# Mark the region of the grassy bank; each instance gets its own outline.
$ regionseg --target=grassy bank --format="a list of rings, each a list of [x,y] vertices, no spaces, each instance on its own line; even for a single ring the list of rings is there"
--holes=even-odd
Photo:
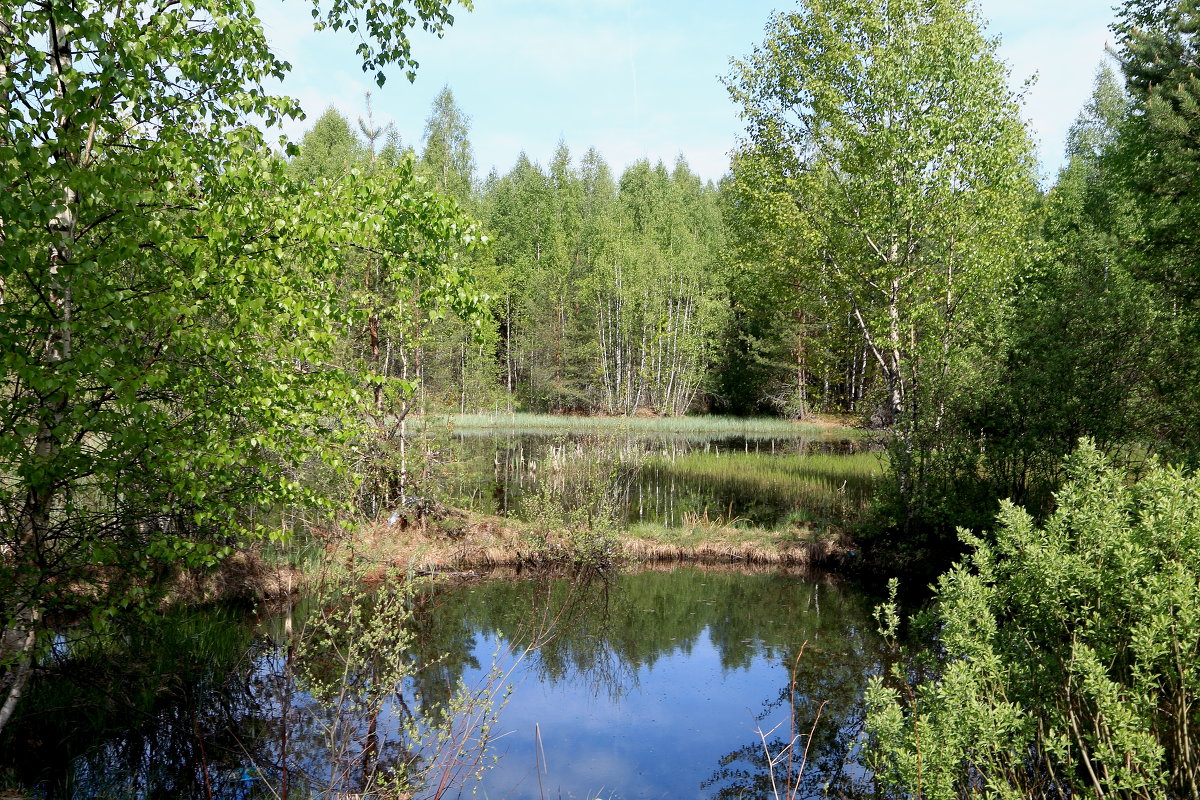
[[[579,551],[579,531],[559,531],[548,535],[529,524],[509,519],[465,513],[451,522],[443,521],[398,533],[389,526],[366,527],[332,557],[336,558],[367,558],[384,566],[404,565],[418,571],[454,571],[501,566],[535,565],[552,561],[570,561]],[[740,526],[717,519],[701,518],[679,529],[645,524],[611,533],[613,562],[631,564],[670,561],[712,563],[807,564],[828,563],[841,558],[853,546],[849,535],[829,529],[819,532],[803,526],[784,531]]]
[[[230,558],[215,575],[187,578],[177,594],[197,599],[225,596],[265,597],[291,593],[331,568],[354,564],[383,572],[395,567],[421,572],[463,571],[484,568],[590,561],[640,564],[670,562],[805,565],[831,565],[855,547],[846,530],[858,519],[884,467],[883,455],[857,446],[842,455],[815,453],[803,446],[790,453],[725,450],[654,448],[636,453],[633,470],[661,470],[678,482],[679,496],[668,523],[621,523],[622,511],[612,505],[613,469],[629,481],[627,455],[606,455],[605,437],[640,436],[783,438],[831,441],[866,435],[832,421],[798,423],[784,420],[717,417],[651,418],[589,417],[513,414],[426,418],[422,423],[437,428],[492,435],[508,433],[579,434],[593,437],[593,446],[557,454],[540,461],[544,478],[516,504],[529,522],[473,511],[444,508],[424,519],[383,518],[348,531],[298,531],[287,544],[268,543]],[[706,505],[696,486],[719,485],[721,497],[739,497],[737,508],[753,508],[754,520],[738,517],[733,506]]]
[[[525,522],[454,510],[444,518],[406,526],[377,523],[339,534],[314,533],[312,540],[286,554],[267,546],[231,555],[215,573],[183,575],[173,593],[174,599],[192,603],[234,598],[253,600],[285,596],[313,584],[329,571],[354,566],[381,577],[396,567],[415,574],[454,573],[500,567],[531,568],[576,563],[581,533],[563,530],[548,534]],[[638,524],[626,530],[595,533],[611,537],[606,566],[676,563],[808,566],[836,566],[854,547],[851,537],[840,530],[799,525],[786,530],[767,530],[704,515],[678,528]]]

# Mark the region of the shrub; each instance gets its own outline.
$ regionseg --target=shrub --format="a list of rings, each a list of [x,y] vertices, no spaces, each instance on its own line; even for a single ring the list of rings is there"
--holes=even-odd
[[[1004,504],[992,545],[967,532],[959,532],[971,553],[937,581],[935,608],[916,624],[931,626],[933,669],[921,680],[916,669],[897,669],[889,679],[875,678],[868,691],[871,760],[881,787],[890,792],[928,798],[987,797],[1024,798],[1061,797],[1200,798],[1200,477],[1156,465],[1136,485],[1086,441],[1067,461],[1068,481],[1057,495],[1057,509],[1040,528],[1024,510]],[[882,608],[883,628],[894,635],[897,621],[894,604]]]

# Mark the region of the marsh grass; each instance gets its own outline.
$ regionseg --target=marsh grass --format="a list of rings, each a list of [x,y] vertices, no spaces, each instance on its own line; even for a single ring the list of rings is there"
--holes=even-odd
[[[713,417],[665,418],[594,418],[520,414],[426,418],[422,423],[502,444],[482,455],[459,460],[462,475],[442,487],[454,518],[409,526],[390,524],[383,518],[357,528],[352,543],[330,543],[326,554],[336,559],[367,559],[381,566],[405,564],[419,572],[451,571],[504,565],[621,560],[648,563],[686,560],[704,563],[816,564],[852,549],[847,532],[859,517],[883,470],[883,454],[862,451],[864,432],[828,425],[805,425],[779,420],[750,420]],[[669,444],[668,439],[706,441],[742,436],[751,446],[730,451]],[[800,442],[833,442],[838,454],[812,453],[806,445],[791,453],[774,442],[788,437]],[[494,486],[502,479],[505,492],[501,500]],[[462,508],[482,497],[482,508]],[[853,436],[859,442],[840,445]]]
[[[886,455],[878,452],[863,452],[845,455],[810,454],[776,455],[752,452],[692,452],[661,459],[661,464],[679,476],[700,479],[710,483],[784,497],[795,507],[791,523],[835,522],[843,525],[858,518],[883,475],[886,464]],[[736,527],[737,521],[723,518],[717,515],[727,525]]]
[[[653,417],[635,417],[571,416],[540,414],[467,414],[446,417],[456,432],[556,433],[575,433],[661,435],[742,436],[748,438],[771,438],[788,437],[854,439],[866,437],[866,431],[831,423],[803,423],[773,418],[740,418],[717,416]]]
[[[684,514],[683,525],[672,526],[656,523],[631,524],[623,537],[622,551],[630,560],[644,562],[697,561],[701,562],[790,565],[823,565],[842,557],[854,547],[850,530],[863,513],[876,481],[884,474],[884,456],[879,453],[862,453],[845,456],[809,455],[772,456],[766,453],[693,453],[663,460],[675,474],[715,483],[725,483],[743,490],[786,497],[796,510],[782,523],[768,528],[718,510]]]

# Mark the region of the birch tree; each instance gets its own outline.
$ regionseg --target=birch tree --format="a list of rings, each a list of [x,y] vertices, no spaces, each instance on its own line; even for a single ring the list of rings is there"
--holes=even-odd
[[[763,44],[734,68],[727,84],[748,125],[744,144],[770,172],[769,186],[790,196],[806,261],[803,300],[815,314],[823,296],[844,303],[863,343],[882,376],[881,423],[938,424],[949,392],[990,320],[989,309],[1016,268],[1023,206],[1033,185],[1030,146],[994,42],[982,37],[976,15],[964,0],[810,0],[798,11],[773,16]]]
[[[732,411],[770,411],[801,419],[813,412],[859,412],[868,387],[877,374],[842,294],[831,294],[825,262],[813,258],[802,215],[788,184],[779,180],[771,163],[760,153],[746,148],[734,154],[730,174],[722,185],[723,215],[728,238],[729,288],[734,315],[730,321],[725,360],[720,369],[721,399]]]
[[[713,187],[704,187],[681,158],[672,173],[661,163],[637,162],[622,174],[616,208],[618,215],[618,244],[595,269],[593,279],[600,345],[600,365],[607,412],[630,414],[645,406],[665,415],[683,414],[692,406],[707,374],[726,308],[718,256],[721,225]]]
[[[494,185],[488,227],[495,239],[494,253],[503,294],[496,302],[506,389],[511,393],[521,392],[528,398],[537,398],[540,406],[546,386],[543,366],[545,353],[540,336],[542,332],[535,320],[555,313],[543,293],[547,264],[553,254],[554,227],[557,222],[553,189],[548,176],[522,153],[513,169]]]
[[[475,164],[473,151],[469,138],[469,119],[457,105],[451,90],[447,85],[437,95],[425,124],[424,145],[419,162],[422,172],[432,180],[437,187],[465,205],[471,203],[475,189]]]
[[[358,402],[354,382],[327,359],[344,310],[333,307],[324,288],[342,253],[368,241],[394,269],[424,270],[452,298],[464,287],[435,253],[466,233],[465,223],[426,195],[392,204],[406,178],[376,185],[353,179],[311,193],[292,186],[251,121],[273,125],[300,112],[294,102],[266,91],[264,83],[284,77],[288,67],[271,53],[249,0],[180,0],[134,4],[104,0],[31,0],[4,6],[0,40],[0,286],[0,359],[0,612],[3,727],[16,706],[35,655],[49,640],[46,613],[88,614],[96,625],[147,601],[156,579],[180,565],[212,565],[238,536],[265,532],[255,508],[319,499],[298,478],[298,467],[316,458],[337,467],[342,422]],[[437,32],[453,20],[442,0],[389,3],[341,0],[313,8],[318,26],[370,30],[358,51],[380,83],[387,64],[414,69],[406,33],[417,23]]]
[[[629,167],[618,182],[595,149],[587,151],[576,168],[565,144],[560,143],[547,172],[523,155],[507,175],[487,183],[485,203],[501,293],[496,309],[507,390],[537,408],[595,410],[624,415],[646,408],[665,414],[683,414],[695,405],[703,390],[727,309],[720,252],[723,234],[716,188],[701,181],[681,158],[673,170],[643,161]]]

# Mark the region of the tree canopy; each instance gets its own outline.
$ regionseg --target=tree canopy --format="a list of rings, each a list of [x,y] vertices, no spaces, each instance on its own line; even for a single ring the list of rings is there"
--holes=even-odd
[[[367,246],[390,271],[425,272],[432,299],[458,302],[466,291],[450,252],[472,234],[457,210],[413,182],[411,168],[379,181],[325,181],[317,192],[294,187],[255,126],[299,115],[295,101],[269,93],[264,83],[284,77],[288,67],[271,53],[252,5],[242,0],[191,0],[158,6],[81,0],[71,3],[23,2],[0,10],[0,163],[5,191],[0,194],[0,351],[5,362],[0,418],[0,543],[0,620],[23,644],[2,654],[8,693],[0,712],[1,727],[18,700],[32,654],[50,640],[47,616],[89,613],[98,626],[121,609],[143,606],[152,578],[183,564],[212,564],[242,535],[268,531],[263,512],[278,503],[319,503],[321,492],[299,478],[303,466],[320,460],[336,471],[345,465],[339,450],[359,397],[355,379],[331,359],[338,329],[355,311],[329,303],[327,288],[347,252]],[[446,2],[423,0],[410,4],[349,1],[313,9],[321,26],[361,26],[371,34],[358,51],[381,82],[386,64],[413,69],[406,31],[418,22],[435,31],[452,21]]]

